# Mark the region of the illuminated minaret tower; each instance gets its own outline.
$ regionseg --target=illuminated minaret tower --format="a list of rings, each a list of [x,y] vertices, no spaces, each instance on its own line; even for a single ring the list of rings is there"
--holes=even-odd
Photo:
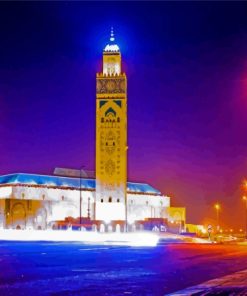
[[[103,52],[103,72],[97,73],[96,84],[96,190],[95,219],[108,221],[113,220],[126,220],[126,197],[127,175],[127,84],[126,75],[121,70],[121,55],[119,47],[115,42],[113,30],[111,28],[110,42],[106,46]]]

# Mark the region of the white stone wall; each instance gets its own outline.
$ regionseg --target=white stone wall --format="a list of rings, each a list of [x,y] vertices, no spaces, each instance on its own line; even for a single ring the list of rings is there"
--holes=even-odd
[[[124,203],[120,202],[106,202],[100,203],[102,202],[96,202],[96,220],[102,220],[107,223],[114,220],[125,220],[125,208]]]
[[[128,204],[132,204],[131,200],[132,201],[133,199],[133,203],[137,205],[146,205],[147,203],[147,201],[150,206],[158,207],[162,206],[163,207],[169,207],[170,205],[170,197],[166,196],[158,196],[142,194],[128,194]]]
[[[0,199],[9,198],[11,196],[12,192],[12,188],[11,186],[8,186],[4,187],[0,187]]]
[[[64,220],[64,218],[70,216],[75,218],[79,217],[80,213],[80,194],[79,190],[58,189],[48,188],[31,187],[19,186],[14,186],[12,192],[11,197],[17,199],[38,200],[49,201],[49,206],[46,204],[48,206],[47,213],[47,223],[57,220]],[[81,217],[88,217],[88,206],[90,210],[90,217],[94,219],[94,200],[95,196],[94,192],[90,191],[81,191],[82,204],[81,209]]]
[[[79,217],[79,213],[80,195],[78,190],[71,190],[46,188],[19,186],[14,186],[12,187],[4,187],[0,188],[0,198],[9,198],[29,200],[37,200],[44,201],[45,207],[47,214],[47,223],[57,220],[64,220],[64,218],[70,216],[75,218]],[[166,196],[160,196],[136,194],[128,194],[128,221],[131,223],[137,220],[142,220],[146,218],[166,218],[164,214],[165,213],[164,209],[170,206],[170,198]],[[90,215],[91,219],[95,219],[95,208],[97,212],[96,219],[105,221],[118,220],[124,220],[125,217],[124,202],[117,203],[114,199],[110,204],[107,200],[102,203],[100,202],[95,203],[95,192],[89,191],[81,191],[82,201],[82,217],[88,217],[88,198],[90,198],[89,209],[90,207]],[[0,215],[4,212],[4,209],[1,210],[1,203],[0,205]],[[0,217],[0,223],[3,223],[1,219]]]
[[[170,206],[170,198],[166,196],[141,195],[137,194],[129,194],[128,197],[128,220],[130,223],[135,221],[138,220],[143,220],[146,218],[166,218],[163,213],[164,213],[164,208],[166,208]]]

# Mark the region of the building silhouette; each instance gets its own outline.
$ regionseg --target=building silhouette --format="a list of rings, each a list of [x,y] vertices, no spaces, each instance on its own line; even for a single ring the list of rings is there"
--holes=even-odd
[[[148,184],[127,182],[127,79],[121,68],[121,56],[120,49],[115,40],[113,30],[111,30],[110,40],[104,49],[102,71],[96,75],[96,174],[87,174],[84,170],[77,171],[69,169],[55,169],[56,175],[27,174],[21,173],[0,176],[0,228],[25,229],[41,229],[66,227],[70,224],[94,228],[100,231],[117,231],[129,229],[140,229],[146,226],[160,230],[175,227],[179,232],[185,223],[185,208],[178,208],[170,207],[170,198]]]

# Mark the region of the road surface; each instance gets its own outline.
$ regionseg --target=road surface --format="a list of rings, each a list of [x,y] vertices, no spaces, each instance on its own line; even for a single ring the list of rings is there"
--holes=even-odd
[[[41,242],[37,243],[19,242],[0,242],[0,295],[81,295],[139,295],[164,295],[219,277],[247,268],[247,246],[230,245],[176,244],[166,244],[155,247],[141,247],[95,246],[78,243],[51,243]]]

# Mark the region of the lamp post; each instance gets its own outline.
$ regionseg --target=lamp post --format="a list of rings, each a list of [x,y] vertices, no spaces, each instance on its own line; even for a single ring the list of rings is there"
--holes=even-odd
[[[88,214],[88,219],[90,219],[90,197],[88,197],[88,210],[87,208]]]
[[[81,188],[81,167],[80,169],[80,174],[79,185],[80,189],[79,187],[80,193],[80,197],[79,212],[79,218],[80,226],[81,228],[81,224],[82,220],[81,217],[82,207],[82,203]]]
[[[124,188],[124,213],[125,211],[124,216],[125,216],[124,219],[124,232],[128,232],[128,211],[127,206],[128,208],[127,197],[127,190],[128,189]],[[127,187],[127,183],[126,181],[126,186],[124,187]]]
[[[127,160],[126,162],[125,173],[125,177],[124,192],[124,196],[125,212],[125,232],[128,232],[128,205],[127,188],[128,184],[127,175]],[[126,144],[125,149],[126,156],[127,158],[127,153],[128,147]]]
[[[214,207],[216,210],[217,224],[217,232],[218,232],[220,227],[219,224],[219,214],[220,206],[218,202],[217,205],[216,203]]]
[[[79,218],[80,226],[81,228],[82,218],[82,190],[81,186],[83,185],[81,183],[82,179],[81,181],[82,177],[82,168],[85,166],[81,166],[79,170],[79,194],[80,198],[79,203]]]
[[[245,211],[246,213],[245,214],[246,218],[245,216],[246,221],[245,224],[246,222],[245,235],[247,240],[247,197],[245,196],[244,195],[242,199],[245,203]]]

